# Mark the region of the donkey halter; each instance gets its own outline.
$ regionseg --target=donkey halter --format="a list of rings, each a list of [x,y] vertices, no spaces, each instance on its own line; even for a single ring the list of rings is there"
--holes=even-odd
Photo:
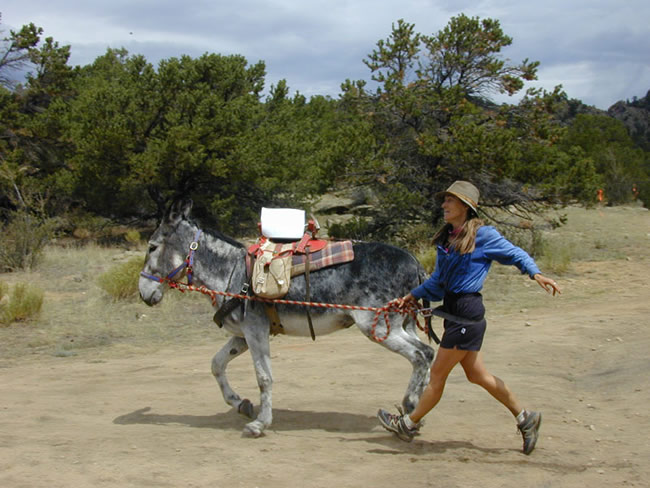
[[[187,256],[183,263],[174,269],[165,277],[160,277],[141,271],[139,275],[160,283],[169,283],[174,281],[173,278],[183,270],[186,269],[188,284],[192,285],[192,281],[194,258],[194,253],[199,247],[199,239],[202,233],[200,228],[196,233],[194,240],[190,243],[188,255]]]

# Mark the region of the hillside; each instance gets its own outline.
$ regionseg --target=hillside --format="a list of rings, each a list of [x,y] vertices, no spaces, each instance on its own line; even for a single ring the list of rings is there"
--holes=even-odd
[[[619,101],[607,110],[608,114],[624,123],[634,141],[642,148],[646,151],[650,151],[650,90],[644,98],[630,102]]]

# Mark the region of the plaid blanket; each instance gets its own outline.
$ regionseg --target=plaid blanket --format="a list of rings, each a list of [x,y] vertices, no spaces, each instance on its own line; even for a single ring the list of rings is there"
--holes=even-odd
[[[351,241],[332,241],[324,249],[310,254],[309,259],[309,266],[310,272],[333,265],[340,264],[352,261],[354,257],[353,245]],[[303,254],[294,254],[292,257],[292,264],[291,277],[305,273],[305,266],[306,256]]]

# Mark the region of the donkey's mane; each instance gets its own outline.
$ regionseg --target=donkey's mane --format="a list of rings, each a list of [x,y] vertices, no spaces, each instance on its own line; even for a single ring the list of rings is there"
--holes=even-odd
[[[199,222],[194,219],[187,219],[189,223],[195,225],[205,233],[217,239],[222,240],[236,247],[241,248],[245,248],[245,245],[237,240],[225,234],[218,230],[210,228],[204,228]]]

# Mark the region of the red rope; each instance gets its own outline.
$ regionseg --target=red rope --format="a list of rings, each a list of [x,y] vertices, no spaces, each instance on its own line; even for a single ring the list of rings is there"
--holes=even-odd
[[[424,331],[417,321],[416,313],[417,309],[417,305],[410,305],[404,309],[398,308],[395,304],[389,303],[382,307],[367,307],[350,305],[313,302],[279,299],[271,299],[234,293],[211,290],[204,286],[196,286],[165,279],[169,286],[182,292],[189,291],[196,291],[206,295],[210,296],[213,306],[217,306],[217,295],[246,300],[253,300],[267,303],[306,306],[323,308],[351,310],[372,311],[376,313],[372,325],[372,339],[379,343],[387,339],[390,333],[390,326],[389,313],[400,313],[404,315],[409,315],[413,318],[420,329]],[[386,327],[386,334],[382,337],[377,337],[376,330],[380,316],[383,314]]]

